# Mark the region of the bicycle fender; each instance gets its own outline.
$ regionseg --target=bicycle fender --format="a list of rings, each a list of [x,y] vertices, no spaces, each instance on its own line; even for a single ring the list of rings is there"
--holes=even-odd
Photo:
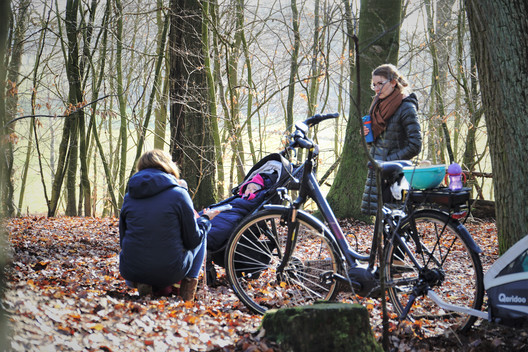
[[[318,219],[309,213],[305,211],[299,209],[297,212],[299,213],[297,214],[302,214],[307,217],[311,218],[311,220],[315,222],[320,229],[321,230],[327,233],[328,233],[328,230],[326,226]],[[268,204],[263,206],[264,209],[268,210],[279,210],[283,211],[285,210],[289,210],[290,208],[289,206],[277,205],[272,205]]]
[[[473,238],[467,229],[464,225],[460,223],[456,225],[457,228],[460,232],[465,241],[467,242],[470,248],[470,249],[479,254],[483,252],[483,251],[474,240]]]

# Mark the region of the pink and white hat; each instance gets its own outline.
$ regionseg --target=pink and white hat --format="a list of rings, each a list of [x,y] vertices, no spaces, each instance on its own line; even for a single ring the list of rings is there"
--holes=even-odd
[[[254,183],[260,186],[259,190],[263,188],[265,184],[263,179],[261,175],[257,174],[252,178],[248,181],[243,184],[240,188],[239,195],[243,196],[247,187],[249,184]],[[251,194],[246,197],[250,200],[256,197],[256,195],[255,194]]]

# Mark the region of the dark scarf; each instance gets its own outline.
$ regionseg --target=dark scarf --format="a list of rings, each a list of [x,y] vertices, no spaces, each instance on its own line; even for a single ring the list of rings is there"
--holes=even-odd
[[[401,104],[404,96],[400,90],[398,86],[396,86],[392,93],[385,98],[379,100],[379,95],[376,96],[371,104],[370,113],[372,124],[372,128],[374,140],[385,130],[387,120],[394,114]]]

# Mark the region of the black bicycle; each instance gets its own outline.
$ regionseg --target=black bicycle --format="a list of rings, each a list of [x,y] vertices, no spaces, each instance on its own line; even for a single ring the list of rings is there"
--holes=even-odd
[[[234,231],[228,243],[225,256],[226,274],[232,288],[241,301],[254,312],[262,314],[269,309],[306,304],[321,300],[333,300],[341,289],[349,289],[360,296],[380,297],[380,272],[384,273],[386,291],[394,309],[401,319],[441,319],[454,328],[464,331],[470,328],[476,319],[473,315],[445,310],[450,305],[480,310],[484,295],[482,265],[479,257],[480,249],[459,219],[468,211],[469,189],[455,193],[445,189],[421,191],[412,189],[407,192],[404,201],[398,204],[384,204],[382,225],[384,270],[379,267],[376,232],[373,236],[369,255],[361,254],[350,246],[333,212],[322,193],[313,171],[317,167],[318,146],[307,136],[309,128],[327,119],[336,118],[337,114],[312,116],[296,126],[283,153],[286,155],[297,148],[306,149],[305,159],[292,175],[299,185],[297,198],[292,202],[285,187],[277,190],[286,205],[264,205],[260,210],[244,219]],[[389,184],[401,179],[404,162],[386,162],[380,164],[382,182]],[[323,220],[318,219],[302,209],[309,197],[316,203]]]

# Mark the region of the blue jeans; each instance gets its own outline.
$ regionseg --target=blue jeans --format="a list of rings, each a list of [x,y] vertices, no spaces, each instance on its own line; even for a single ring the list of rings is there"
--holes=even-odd
[[[198,278],[205,258],[206,252],[206,237],[204,237],[204,239],[201,244],[191,251],[193,254],[194,258],[193,263],[189,271],[187,272],[186,277],[191,278]]]

